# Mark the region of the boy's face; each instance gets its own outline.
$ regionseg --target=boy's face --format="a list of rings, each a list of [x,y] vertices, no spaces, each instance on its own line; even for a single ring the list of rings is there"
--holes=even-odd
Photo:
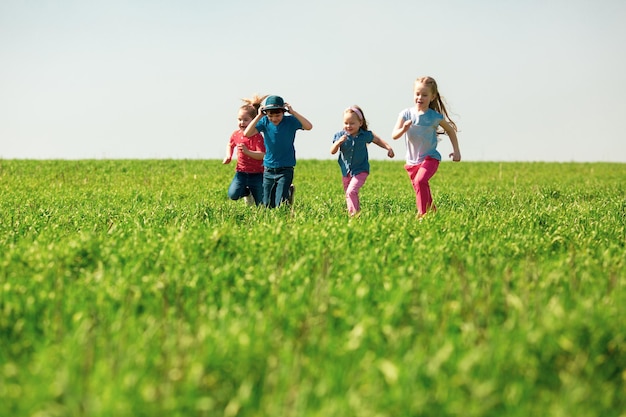
[[[268,110],[266,111],[266,115],[269,119],[272,124],[277,125],[282,121],[284,113],[284,110],[278,109],[274,109],[272,110]]]

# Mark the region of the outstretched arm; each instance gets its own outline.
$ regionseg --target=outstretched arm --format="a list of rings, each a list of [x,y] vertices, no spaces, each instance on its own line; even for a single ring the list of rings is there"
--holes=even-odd
[[[380,147],[387,150],[387,154],[389,158],[393,158],[395,155],[392,147],[385,141],[375,134],[374,133],[374,138],[372,142],[379,146]]]
[[[394,140],[398,139],[407,132],[413,122],[410,119],[405,121],[402,116],[399,116],[399,117],[394,128],[392,132],[392,137]]]
[[[290,114],[291,114],[302,124],[303,130],[311,130],[313,126],[312,125],[306,118],[294,110],[292,106],[290,104],[286,103],[285,102],[285,107]]]
[[[444,120],[440,121],[440,125],[444,130],[450,139],[453,148],[453,152],[448,156],[452,157],[453,161],[457,162],[461,161],[461,155],[458,143],[456,132],[449,123]]]

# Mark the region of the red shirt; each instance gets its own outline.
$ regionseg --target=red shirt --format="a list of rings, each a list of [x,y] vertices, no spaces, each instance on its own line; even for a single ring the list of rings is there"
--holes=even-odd
[[[231,154],[236,146],[241,143],[245,144],[248,149],[252,151],[259,151],[266,152],[263,136],[259,133],[249,138],[244,136],[242,130],[236,130],[230,137],[229,145]],[[264,171],[263,164],[263,160],[257,160],[245,155],[242,151],[238,150],[236,171],[248,173],[261,173]]]

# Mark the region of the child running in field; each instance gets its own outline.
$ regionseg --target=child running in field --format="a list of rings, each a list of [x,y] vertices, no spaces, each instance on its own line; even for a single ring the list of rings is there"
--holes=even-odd
[[[262,203],[263,199],[263,159],[265,155],[264,137],[258,133],[249,137],[244,136],[244,130],[257,115],[260,105],[265,97],[255,96],[249,99],[241,99],[245,102],[238,110],[238,130],[234,131],[230,138],[223,164],[230,164],[234,149],[237,148],[237,162],[235,175],[228,189],[228,197],[233,200],[237,200],[243,197],[248,205],[254,204],[258,205]]]
[[[353,216],[360,212],[359,190],[364,184],[369,174],[370,167],[369,165],[367,145],[372,142],[386,150],[389,158],[394,158],[394,152],[390,145],[368,129],[367,122],[361,108],[355,105],[345,109],[343,116],[344,129],[334,134],[333,143],[330,150],[331,154],[336,154],[339,150],[338,162],[341,169],[343,185],[349,214]]]
[[[264,168],[263,181],[264,205],[271,208],[278,207],[284,201],[293,204],[294,189],[292,185],[296,160],[294,143],[297,130],[312,130],[312,124],[303,116],[296,112],[290,104],[284,102],[283,98],[274,95],[267,98],[259,113],[245,129],[244,134],[249,137],[259,133],[263,133],[265,141],[266,152],[263,161]],[[288,111],[291,115],[284,115]]]
[[[416,194],[416,204],[419,217],[423,217],[430,210],[435,211],[429,181],[437,171],[442,156],[436,149],[438,142],[437,135],[445,133],[449,137],[454,151],[450,155],[454,162],[459,162],[461,158],[456,132],[458,127],[450,118],[438,89],[436,81],[431,77],[419,77],[414,84],[414,98],[415,106],[401,111],[392,133],[393,140],[405,135],[406,149],[406,169]],[[443,131],[438,130],[441,126]]]

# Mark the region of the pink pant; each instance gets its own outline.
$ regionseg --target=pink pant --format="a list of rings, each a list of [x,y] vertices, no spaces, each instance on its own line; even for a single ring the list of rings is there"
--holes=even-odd
[[[436,172],[439,165],[439,160],[429,157],[427,157],[421,164],[413,165],[405,165],[405,170],[407,171],[416,194],[416,204],[419,215],[424,215],[430,210],[437,210],[433,202],[429,184],[429,181]]]
[[[364,184],[369,173],[367,172],[362,172],[354,176],[349,175],[342,177],[343,184],[348,210],[351,215],[355,214],[360,211],[359,192],[360,189]]]

